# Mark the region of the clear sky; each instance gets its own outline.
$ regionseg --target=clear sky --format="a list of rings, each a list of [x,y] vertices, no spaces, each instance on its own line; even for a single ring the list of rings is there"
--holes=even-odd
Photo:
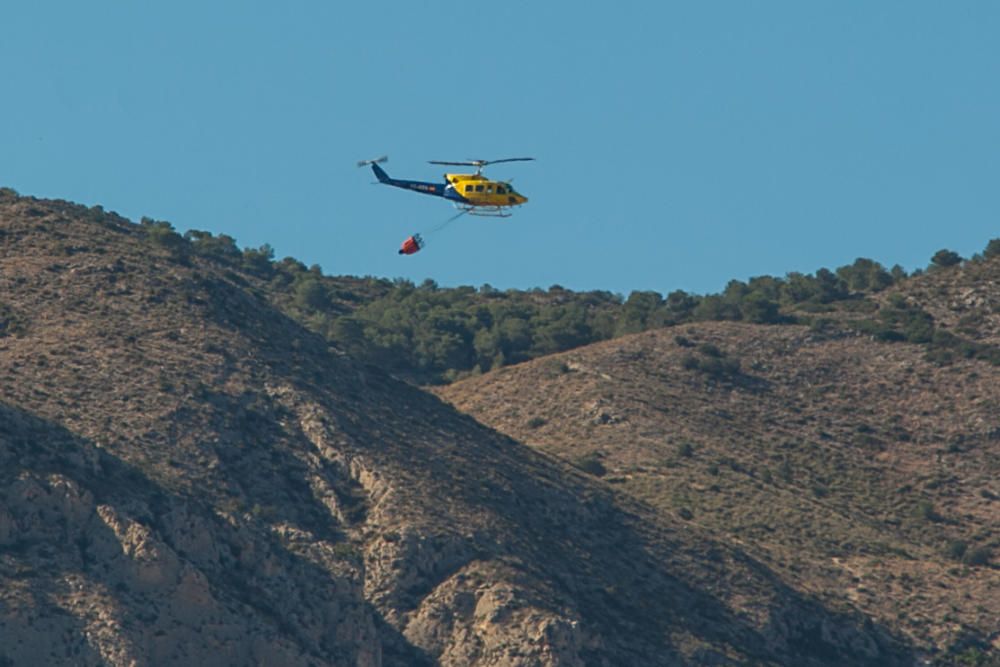
[[[13,0],[4,4],[0,29],[0,184],[30,195],[101,205],[136,220],[144,216],[236,237],[242,247],[270,243],[278,254],[321,265],[325,273],[433,279],[442,284],[526,288],[559,284],[572,289],[719,291],[729,279],[837,267],[862,256],[914,269],[943,247],[970,256],[1000,234],[1000,3],[993,1],[669,1],[334,2],[326,0],[255,1]],[[454,213],[446,201],[372,184],[372,174],[354,163],[387,153],[390,175],[437,181],[445,170],[425,161],[534,156],[538,161],[494,166],[486,174],[513,181],[531,201],[506,221],[465,217],[428,239],[427,249],[409,258],[395,253],[408,234],[432,228]]]

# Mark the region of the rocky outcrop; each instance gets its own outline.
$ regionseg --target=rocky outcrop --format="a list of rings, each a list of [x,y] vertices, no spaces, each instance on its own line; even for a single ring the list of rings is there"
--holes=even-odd
[[[343,657],[328,664],[381,665],[373,615],[358,581],[331,556],[307,564],[295,561],[294,535],[260,533],[246,517],[219,517],[206,507],[169,496],[104,453],[39,421],[28,431],[15,426],[34,421],[2,407],[0,446],[4,470],[22,469],[0,483],[0,566],[6,585],[0,628],[0,650],[14,664],[100,664],[123,665],[212,664],[316,664],[316,652]],[[84,468],[68,465],[58,451],[78,447],[94,465]],[[309,539],[310,548],[323,551],[323,544]],[[54,453],[50,448],[53,439],[60,444]]]

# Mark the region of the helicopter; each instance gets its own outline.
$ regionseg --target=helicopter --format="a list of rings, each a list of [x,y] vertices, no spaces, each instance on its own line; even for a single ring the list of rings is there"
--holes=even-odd
[[[528,198],[517,192],[509,181],[494,181],[482,175],[483,168],[492,164],[520,161],[533,161],[531,157],[509,158],[494,160],[442,161],[429,161],[430,164],[440,165],[476,167],[476,172],[472,174],[445,173],[443,183],[396,179],[390,177],[379,165],[387,161],[387,155],[371,160],[358,161],[358,168],[370,165],[379,183],[444,198],[452,201],[460,211],[473,215],[495,217],[510,217],[510,207],[519,206],[527,202]]]

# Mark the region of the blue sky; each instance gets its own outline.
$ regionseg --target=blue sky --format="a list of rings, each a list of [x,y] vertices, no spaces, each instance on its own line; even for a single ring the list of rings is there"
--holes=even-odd
[[[98,204],[138,221],[141,215],[172,222],[181,232],[192,228],[233,235],[243,247],[271,243],[277,254],[319,264],[326,273],[435,280],[442,285],[591,289],[714,292],[730,279],[840,266],[862,256],[914,269],[943,247],[969,257],[1000,232],[1000,3],[899,1],[505,2],[500,3],[260,1],[162,2],[19,0],[5,5],[0,50],[4,79],[0,119],[0,184],[30,195]],[[429,238],[426,250],[409,258],[395,254],[402,238],[444,222],[454,212],[445,201],[380,186],[355,161],[387,153],[392,176],[437,180],[444,170],[425,161],[534,155],[537,162],[492,166],[486,173],[513,181],[532,200],[509,220],[463,218]]]

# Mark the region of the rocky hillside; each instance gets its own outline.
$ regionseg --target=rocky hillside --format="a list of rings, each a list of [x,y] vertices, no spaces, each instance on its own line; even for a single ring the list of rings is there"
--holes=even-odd
[[[1000,257],[993,256],[984,261],[969,262],[960,267],[954,267],[918,277],[900,286],[899,292],[912,302],[922,304],[940,325],[960,336],[964,336],[982,344],[1000,345]]]
[[[0,208],[0,664],[23,665],[326,665],[909,664],[913,647],[882,625],[853,610],[831,608],[809,591],[790,587],[776,568],[736,544],[716,539],[711,526],[654,514],[597,479],[481,425],[427,393],[336,353],[320,338],[273,309],[242,274],[150,244],[141,228],[115,215],[70,204],[4,195]]]
[[[819,598],[831,608],[857,611],[900,634],[939,664],[993,664],[1000,659],[1000,420],[1000,368],[985,357],[952,355],[942,364],[933,347],[871,336],[834,319],[813,327],[718,323],[691,324],[610,341],[472,378],[437,391],[458,408],[511,437],[577,465],[620,492],[653,508],[659,521],[697,526],[763,563],[794,591]],[[882,296],[883,308],[919,308],[932,314],[936,327],[982,345],[996,343],[996,304],[1000,296],[1000,258],[936,271],[908,282]]]

